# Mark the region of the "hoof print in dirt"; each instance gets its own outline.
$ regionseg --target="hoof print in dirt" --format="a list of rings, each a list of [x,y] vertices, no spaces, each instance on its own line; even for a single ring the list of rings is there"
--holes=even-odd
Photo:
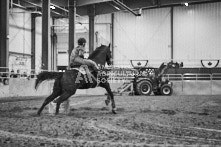
[[[210,115],[206,112],[201,112],[203,113],[198,113],[198,115]]]
[[[161,112],[165,114],[171,115],[175,115],[177,113],[173,110],[162,109]]]
[[[218,115],[217,118],[221,119],[221,115]]]
[[[110,109],[107,107],[103,107],[99,110],[104,111],[108,111]]]

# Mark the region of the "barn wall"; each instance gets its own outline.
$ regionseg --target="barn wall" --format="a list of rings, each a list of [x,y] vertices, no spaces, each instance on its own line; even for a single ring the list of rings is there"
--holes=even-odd
[[[35,48],[35,64],[36,72],[40,71],[41,70],[42,56],[42,17],[36,17],[36,24],[35,24],[36,26],[35,31],[36,31],[35,38],[35,43],[36,41]]]
[[[68,19],[55,19],[55,32],[57,36],[57,38],[56,47],[58,52],[57,56],[58,62],[58,66],[67,66],[68,64],[68,31]],[[94,36],[95,40],[94,45],[95,48],[101,45],[101,44],[106,45],[108,45],[111,41],[111,15],[109,14],[105,15],[101,15],[95,16],[95,32]],[[84,37],[87,41],[87,43],[85,47],[86,51],[85,57],[88,57],[89,55],[89,18],[87,17],[79,17],[81,18],[77,18],[77,21],[81,23],[76,23],[76,35],[75,46],[77,45],[77,41],[80,37]]]
[[[9,71],[13,70],[16,72],[18,68],[22,74],[24,72],[30,73],[31,69],[31,17],[31,13],[30,11],[26,11],[18,8],[12,8],[14,9],[10,9],[9,22],[9,53],[10,51],[9,60]],[[35,37],[35,69],[38,73],[41,69],[42,55],[42,17],[36,17],[35,22],[36,20]]]
[[[140,59],[149,60],[149,65],[151,66],[158,67],[161,62],[171,60],[171,27],[170,12],[171,8],[161,8],[159,9],[155,9],[143,10],[142,16],[136,17],[130,13],[120,12],[114,13],[114,45],[113,43],[115,66],[126,66],[131,67],[129,60],[136,59]],[[184,61],[184,67],[201,67],[200,59],[206,59],[211,60],[216,59],[220,60],[221,50],[221,2],[209,3],[205,4],[191,5],[188,7],[174,7],[174,25],[174,59],[180,61]],[[9,61],[9,68],[15,70],[20,69],[29,70],[31,66],[31,13],[27,12],[24,13],[24,10],[14,8],[10,10],[9,25],[9,51],[17,53],[26,54],[25,56],[14,54],[10,54]],[[95,38],[95,48],[101,44],[108,45],[111,41],[111,17],[110,13],[105,15],[99,15],[95,17]],[[42,28],[41,17],[36,17],[36,70],[39,71],[41,67],[41,38],[41,26]],[[61,27],[57,35],[57,48],[67,52],[68,38],[68,30]],[[77,24],[77,38],[82,37],[88,38],[88,17],[82,17],[78,19],[83,25]],[[68,25],[68,21],[60,22],[56,21],[56,25]],[[67,56],[64,55],[61,59],[63,62]],[[21,61],[16,60],[18,57],[25,57],[24,59],[20,58]]]
[[[129,60],[135,59],[138,60],[149,60],[149,64],[152,66],[157,66],[162,62],[171,58],[170,49],[171,51],[170,32],[171,34],[170,27],[170,8],[160,8],[162,9],[157,9],[143,10],[142,16],[136,17],[130,13],[118,12],[120,13],[115,13],[114,26],[114,49],[115,65],[130,66]]]
[[[106,14],[104,15],[99,15],[95,17],[95,47],[99,47],[101,44],[105,45],[109,45],[110,42],[111,44],[111,14]]]
[[[11,11],[10,9],[9,22],[9,68],[10,72],[12,69],[15,71],[19,69],[21,73],[26,72],[31,68],[31,13],[29,13],[23,10],[14,8]]]
[[[204,60],[209,59],[209,60],[216,59],[220,60],[221,50],[220,51],[221,45],[221,7],[221,3],[210,3],[208,4],[191,5],[188,7],[175,7],[174,10],[174,58],[179,60],[183,60],[185,64],[183,65],[190,67],[201,67],[200,59]]]
[[[29,54],[32,52],[30,51],[31,45],[31,13],[25,12],[24,10],[16,9],[14,8],[11,12],[10,10],[9,21],[9,35],[10,33],[9,45],[10,51]]]
[[[55,19],[55,33],[57,37],[55,46],[57,50],[57,66],[59,66],[59,70],[61,66],[62,67],[68,66],[68,46],[69,38],[68,40],[69,32],[68,18],[64,18],[62,19]],[[89,53],[89,36],[88,17],[79,17],[81,18],[77,18],[77,22],[79,22],[80,23],[76,23],[75,27],[76,31],[75,46],[77,46],[77,40],[82,37],[84,37],[87,41],[87,43],[85,47],[87,53]],[[86,54],[85,56],[87,56]]]
[[[148,59],[150,66],[158,67],[161,62],[171,60],[171,21],[170,19],[171,15],[170,8],[161,8],[157,9],[143,10],[141,17],[136,17],[130,13],[121,12],[115,13],[114,26],[114,58],[116,66],[130,66],[129,60],[134,59],[140,60],[143,59]],[[220,60],[221,50],[220,51],[221,45],[221,1],[216,3],[212,3],[193,5],[188,6],[190,7],[180,6],[174,7],[173,16],[173,51],[174,60],[184,62],[184,67],[202,67],[200,60]],[[221,67],[220,63],[217,67]]]

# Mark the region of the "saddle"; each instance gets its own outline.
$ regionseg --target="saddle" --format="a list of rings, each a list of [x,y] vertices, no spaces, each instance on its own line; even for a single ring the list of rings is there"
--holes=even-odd
[[[80,65],[71,65],[70,71],[71,70],[77,70],[83,74],[85,75],[85,73],[86,75],[88,71],[84,68],[83,67],[83,66],[79,64]],[[89,73],[92,73],[93,72],[92,69],[89,69]]]
[[[83,74],[84,75],[88,74],[89,72],[91,74],[92,78],[94,78],[96,81],[98,76],[97,74],[91,67],[87,67],[86,65],[77,64],[77,63],[73,65],[72,64],[70,70],[76,70]]]

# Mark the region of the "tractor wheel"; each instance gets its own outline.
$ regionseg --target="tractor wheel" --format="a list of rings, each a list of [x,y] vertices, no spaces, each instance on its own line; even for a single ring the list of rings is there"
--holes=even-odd
[[[152,91],[152,84],[150,82],[146,80],[141,80],[143,81],[138,82],[136,86],[136,90],[139,95],[150,95]]]
[[[172,95],[173,91],[172,87],[169,85],[166,84],[162,86],[161,89],[161,94],[164,95],[169,95],[167,96]]]
[[[3,84],[5,85],[9,85],[9,79],[3,79]]]

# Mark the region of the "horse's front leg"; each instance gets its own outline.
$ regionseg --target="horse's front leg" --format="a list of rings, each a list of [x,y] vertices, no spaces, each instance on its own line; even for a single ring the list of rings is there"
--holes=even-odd
[[[105,101],[106,105],[110,103],[109,102],[111,99],[112,113],[116,114],[116,107],[115,103],[114,96],[111,90],[110,85],[107,81],[106,83],[100,83],[100,86],[106,89],[106,90],[108,94],[109,95]]]
[[[111,97],[108,93],[107,98],[105,101],[106,106],[108,106],[110,102],[111,98]]]

